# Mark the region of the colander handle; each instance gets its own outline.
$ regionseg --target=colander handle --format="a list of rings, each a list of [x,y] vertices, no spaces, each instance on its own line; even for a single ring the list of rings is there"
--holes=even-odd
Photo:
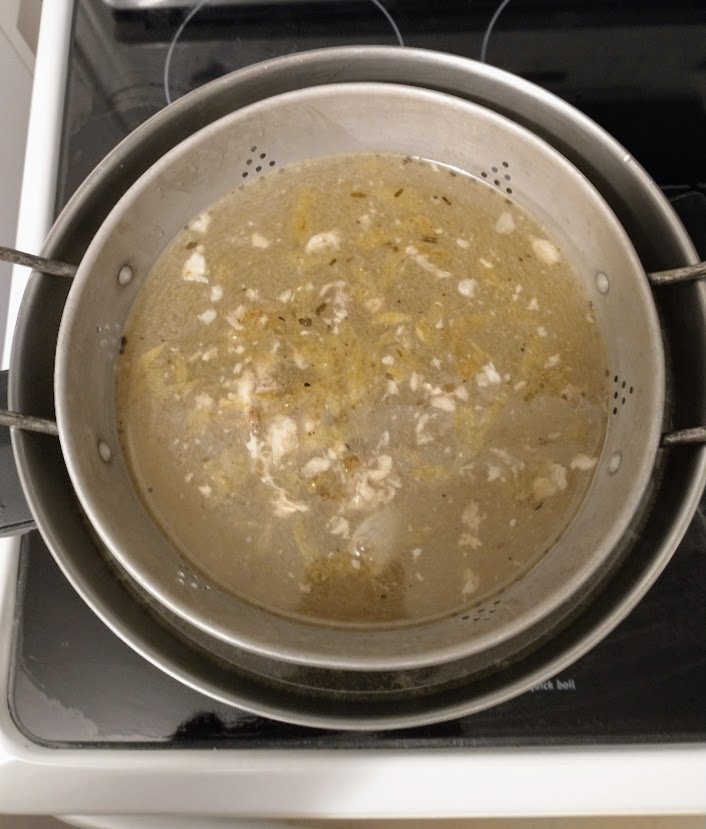
[[[697,264],[668,270],[653,272],[647,274],[648,279],[653,286],[669,285],[706,278],[706,262],[703,261]]]
[[[706,427],[701,426],[665,433],[662,437],[661,445],[664,447],[689,444],[706,444]]]
[[[35,527],[34,519],[27,503],[18,474],[9,432],[8,430],[0,429],[0,537],[12,536],[27,532]],[[0,376],[0,405],[7,406],[7,371],[1,371]]]
[[[696,280],[706,278],[706,261],[696,264],[668,270],[653,272],[647,274],[648,279],[653,286],[673,285]],[[696,427],[665,433],[660,444],[664,447],[689,444],[706,444],[706,427]]]
[[[67,278],[74,278],[77,269],[74,265],[38,256],[0,245],[0,260],[14,264],[31,268],[45,274]],[[59,435],[56,423],[51,420],[15,412],[4,408],[0,408],[0,426],[5,426],[52,435]]]
[[[74,265],[38,256],[11,248],[0,246],[0,259],[15,265],[26,266],[45,274],[69,278],[74,278],[77,269]]]
[[[0,409],[0,426],[6,426],[55,436],[58,435],[58,428],[56,423],[49,419],[27,415],[4,409]]]

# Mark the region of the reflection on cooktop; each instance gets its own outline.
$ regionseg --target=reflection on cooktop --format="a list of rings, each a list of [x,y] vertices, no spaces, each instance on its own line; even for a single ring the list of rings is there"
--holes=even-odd
[[[627,147],[661,185],[706,183],[706,111],[700,99],[706,65],[706,6],[699,0],[675,0],[666,7],[656,0],[632,0],[628,3],[557,0],[511,0],[496,20],[497,0],[432,4],[424,0],[368,0],[340,2],[207,3],[183,25],[189,10],[173,7],[126,12],[85,0],[77,0],[74,49],[70,65],[58,206],[62,206],[84,178],[123,137],[165,105],[165,67],[171,46],[168,83],[170,97],[176,98],[228,72],[278,56],[326,46],[366,44],[397,45],[399,35],[407,47],[430,48],[479,60],[484,44],[486,61],[537,83],[586,112]],[[678,152],[669,150],[678,140]],[[492,21],[492,36],[485,39]]]
[[[270,746],[338,748],[365,747],[425,747],[487,745],[534,745],[586,743],[696,741],[706,739],[706,645],[703,597],[706,593],[706,514],[702,506],[680,548],[654,587],[627,619],[608,638],[567,671],[518,698],[491,709],[447,723],[402,731],[367,733],[320,731],[264,719],[216,702],[182,685],[142,659],[101,623],[68,584],[36,533],[25,536],[12,701],[13,717],[30,739],[54,745],[77,743],[106,744],[153,743],[183,746]]]

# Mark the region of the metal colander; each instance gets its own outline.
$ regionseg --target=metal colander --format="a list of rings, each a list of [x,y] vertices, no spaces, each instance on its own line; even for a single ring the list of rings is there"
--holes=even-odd
[[[453,96],[407,86],[376,83],[318,86],[269,98],[224,117],[188,138],[155,163],[122,197],[99,230],[82,259],[64,311],[57,350],[55,396],[61,444],[73,485],[91,524],[120,567],[164,610],[221,644],[247,652],[253,661],[265,656],[295,666],[356,671],[416,670],[475,658],[480,665],[500,648],[507,658],[527,648],[540,621],[579,604],[632,521],[652,474],[662,429],[665,389],[665,371],[659,323],[645,273],[624,229],[588,180],[558,152],[525,128],[489,110]],[[168,243],[193,216],[245,181],[301,159],[351,152],[377,152],[419,156],[459,168],[495,186],[535,216],[557,240],[582,279],[605,340],[611,374],[611,413],[603,450],[589,492],[565,532],[529,571],[508,587],[464,611],[414,626],[375,630],[318,625],[276,615],[225,592],[202,575],[193,573],[147,512],[128,471],[117,434],[115,395],[115,364],[126,319],[144,280]]]

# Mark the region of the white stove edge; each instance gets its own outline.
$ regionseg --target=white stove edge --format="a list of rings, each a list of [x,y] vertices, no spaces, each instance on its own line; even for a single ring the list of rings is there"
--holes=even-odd
[[[73,6],[73,0],[53,0],[43,4],[31,102],[16,239],[16,248],[32,253],[40,252],[54,217],[54,194],[57,172]],[[16,267],[13,270],[4,345],[2,349],[2,368],[8,368],[14,327],[23,293],[29,276],[29,269]]]
[[[521,748],[405,751],[233,750],[147,750],[46,749],[19,732],[8,709],[8,680],[20,539],[0,539],[0,726],[0,813],[69,815],[154,814],[269,817],[338,818],[508,817],[586,815],[706,814],[706,745],[623,746],[537,749]],[[33,92],[17,239],[18,247],[39,252],[52,219],[53,197],[74,0],[44,2]],[[12,331],[27,275],[14,269],[8,331]],[[3,351],[7,366],[10,336]]]

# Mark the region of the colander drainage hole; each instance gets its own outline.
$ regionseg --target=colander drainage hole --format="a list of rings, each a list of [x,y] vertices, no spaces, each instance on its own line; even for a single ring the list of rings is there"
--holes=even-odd
[[[512,194],[512,188],[504,185],[510,182],[512,178],[509,172],[504,172],[497,166],[490,166],[490,173],[486,170],[480,171],[480,174],[483,179],[488,180],[493,173],[494,175],[492,182],[496,188],[504,189],[507,194]],[[501,167],[508,171],[509,168],[509,162],[505,161],[501,161]],[[499,178],[501,173],[503,180]]]
[[[249,149],[253,156],[246,159],[245,163],[246,167],[251,168],[253,164],[257,164],[254,168],[254,173],[260,173],[264,168],[267,157],[267,152],[260,152],[255,158],[254,156],[257,152],[258,148],[257,146],[253,146]],[[242,173],[242,178],[245,179],[249,177],[250,171],[246,169]],[[271,168],[276,165],[276,161],[271,159],[266,164]]]
[[[614,385],[613,400],[615,405],[612,410],[613,415],[618,414],[618,405],[624,406],[627,403],[628,397],[634,393],[634,388],[631,384],[629,387],[627,381],[621,379],[618,375],[614,375],[613,380]]]

